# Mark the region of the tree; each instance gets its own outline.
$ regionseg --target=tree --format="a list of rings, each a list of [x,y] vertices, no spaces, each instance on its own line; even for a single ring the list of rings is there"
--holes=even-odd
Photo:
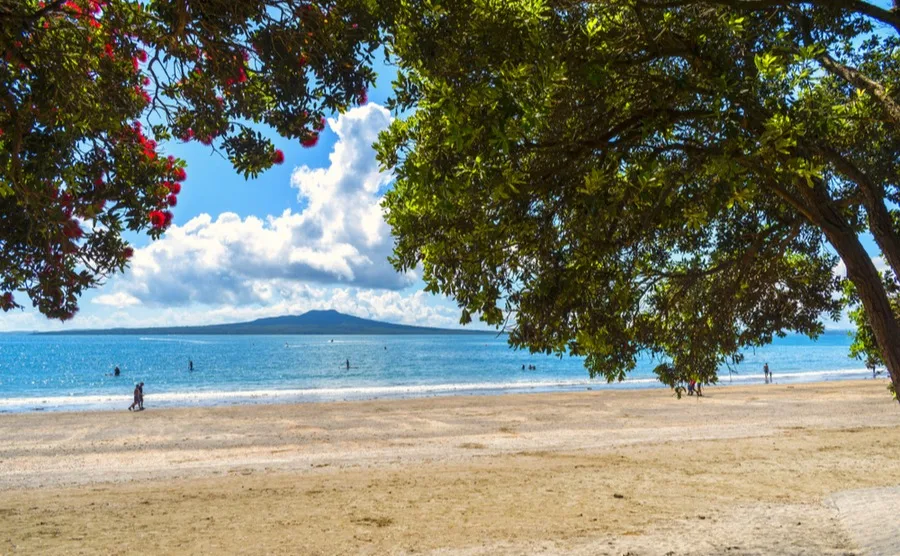
[[[217,143],[240,171],[253,176],[280,158],[249,122],[262,122],[281,134],[313,145],[322,113],[365,100],[373,49],[382,46],[399,68],[392,107],[400,116],[379,141],[379,157],[398,177],[384,204],[396,237],[394,265],[402,271],[421,266],[428,290],[456,298],[465,323],[474,315],[498,327],[513,316],[512,344],[550,353],[584,355],[589,371],[612,380],[624,377],[642,351],[660,355],[659,378],[671,386],[688,379],[714,383],[719,366],[789,330],[814,336],[822,331],[821,317],[839,315],[843,281],[832,273],[839,256],[894,384],[900,384],[900,329],[883,280],[860,242],[860,233],[871,232],[893,274],[900,277],[900,167],[899,13],[857,0],[514,0],[298,2],[294,1],[159,0],[141,9],[135,2],[82,1],[0,5],[6,59],[2,81],[9,114],[0,116],[4,223],[0,261],[4,290],[24,289],[49,316],[70,317],[78,292],[124,264],[127,255],[119,233],[125,226],[158,235],[168,222],[160,202],[184,164],[154,157],[156,146],[134,123],[146,119],[156,141],[173,137]],[[68,212],[97,223],[86,233]]]
[[[133,251],[121,237],[124,230],[145,231],[157,239],[169,225],[186,172],[184,162],[162,154],[165,141],[198,141],[225,154],[238,172],[252,177],[285,159],[265,134],[272,132],[314,147],[326,113],[366,100],[366,89],[374,77],[370,64],[374,42],[366,29],[373,29],[365,3],[304,2],[297,0],[157,0],[145,4],[132,0],[0,0],[0,199],[0,307],[5,311],[22,306],[14,293],[25,292],[42,314],[65,321],[75,314],[79,294],[125,266]]]
[[[498,326],[513,315],[512,344],[548,353],[584,355],[591,374],[621,380],[644,351],[660,356],[659,378],[672,386],[690,378],[713,383],[722,363],[741,359],[741,350],[766,343],[790,330],[814,336],[823,331],[821,316],[838,317],[842,280],[832,273],[840,256],[894,384],[900,384],[900,329],[879,274],[860,241],[860,233],[871,232],[895,276],[900,275],[900,165],[900,55],[898,13],[859,1],[613,0],[601,2],[473,0],[438,6],[424,1],[384,12],[391,49],[400,65],[395,109],[411,112],[380,138],[379,150],[384,166],[395,167],[396,184],[386,197],[388,220],[396,235],[395,266],[402,271],[421,265],[428,290],[456,298],[465,323],[475,315]]]

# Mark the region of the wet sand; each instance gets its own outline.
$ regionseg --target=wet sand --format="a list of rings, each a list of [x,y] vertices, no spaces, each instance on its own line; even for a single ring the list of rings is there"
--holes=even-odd
[[[886,391],[886,380],[707,388],[704,397],[676,400],[668,389],[441,398],[335,403],[153,410],[152,396],[147,396],[147,411],[0,415],[0,553],[153,553],[438,554],[855,554],[900,553],[900,528],[895,523],[900,496],[900,407]]]

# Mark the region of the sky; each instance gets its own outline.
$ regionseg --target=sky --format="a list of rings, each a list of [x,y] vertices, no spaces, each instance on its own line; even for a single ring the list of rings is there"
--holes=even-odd
[[[309,149],[275,136],[276,146],[284,151],[286,162],[249,181],[237,174],[227,160],[198,143],[168,143],[164,150],[188,162],[188,175],[174,211],[174,224],[157,242],[137,233],[127,236],[136,249],[129,269],[82,297],[79,314],[67,324],[49,320],[32,309],[0,314],[0,331],[15,331],[212,324],[247,321],[263,317],[302,313],[314,309],[332,309],[357,316],[396,323],[457,328],[460,314],[455,301],[423,292],[424,285],[416,272],[398,274],[386,260],[394,244],[379,202],[391,183],[391,174],[380,171],[372,145],[378,133],[389,125],[392,116],[384,107],[395,71],[381,66],[377,84],[369,92],[369,103],[330,118],[317,146]],[[850,329],[846,316],[838,322],[826,322],[826,328]],[[874,253],[872,240],[866,240],[867,246]],[[834,271],[846,274],[840,266]]]
[[[330,118],[316,148],[306,148],[272,134],[286,161],[254,179],[244,180],[225,159],[199,143],[169,142],[163,150],[187,161],[187,178],[174,210],[174,224],[157,242],[137,233],[126,236],[136,249],[129,269],[81,298],[79,314],[66,324],[48,320],[32,309],[0,313],[0,331],[186,325],[245,321],[268,316],[300,314],[312,309],[332,309],[362,317],[398,323],[457,328],[460,312],[453,301],[423,292],[424,285],[415,272],[400,274],[386,260],[394,245],[379,202],[391,183],[391,174],[380,171],[372,146],[379,132],[388,126],[392,117],[384,107],[395,70],[382,66],[376,86],[369,91],[369,103]]]

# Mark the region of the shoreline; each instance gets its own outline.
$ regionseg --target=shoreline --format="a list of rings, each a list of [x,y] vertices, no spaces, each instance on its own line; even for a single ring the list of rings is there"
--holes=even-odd
[[[343,401],[392,400],[441,397],[472,396],[492,396],[516,394],[669,389],[655,378],[629,378],[619,383],[608,383],[602,380],[585,379],[538,379],[529,381],[393,385],[350,387],[299,388],[242,390],[209,390],[153,392],[151,384],[148,388],[147,403],[158,409],[182,407],[228,407],[244,405],[270,405],[304,403],[325,403]],[[123,388],[127,393],[105,393],[92,395],[0,397],[0,414],[11,414],[49,412],[116,412],[127,406],[132,400],[130,388]],[[772,386],[783,384],[808,384],[872,379],[868,369],[849,368],[823,371],[785,372],[778,374]],[[762,375],[746,374],[720,377],[720,382],[704,388],[736,387],[765,384]],[[883,374],[874,380],[888,380]]]
[[[0,536],[6,550],[45,554],[130,552],[136,550],[186,553],[220,552],[287,553],[580,554],[801,554],[885,553],[900,553],[900,531],[886,526],[900,507],[900,411],[882,381],[862,380],[784,385],[710,388],[703,398],[675,399],[671,392],[657,389],[528,394],[512,396],[457,396],[347,402],[166,409],[139,413],[65,412],[0,415]]]

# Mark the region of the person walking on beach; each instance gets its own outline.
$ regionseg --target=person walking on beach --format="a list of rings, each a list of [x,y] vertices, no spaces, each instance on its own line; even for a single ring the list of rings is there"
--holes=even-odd
[[[128,410],[131,411],[135,410],[135,408],[140,408],[142,401],[142,384],[144,383],[140,383],[136,385],[135,384],[133,403],[129,406]]]
[[[141,411],[144,410],[144,398],[143,389],[144,383],[140,382],[138,386],[139,394],[139,408]]]
[[[765,383],[768,384],[770,383],[770,372],[769,367],[767,361],[764,365],[764,371]]]

